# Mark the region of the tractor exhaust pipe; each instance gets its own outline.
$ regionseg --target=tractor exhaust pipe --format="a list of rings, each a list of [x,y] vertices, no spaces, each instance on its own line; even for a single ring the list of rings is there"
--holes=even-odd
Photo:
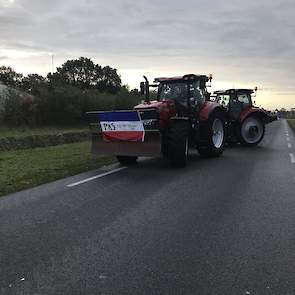
[[[145,94],[146,98],[145,96],[145,100],[148,104],[150,102],[149,89],[149,82],[146,76],[143,76],[143,77],[145,80]]]

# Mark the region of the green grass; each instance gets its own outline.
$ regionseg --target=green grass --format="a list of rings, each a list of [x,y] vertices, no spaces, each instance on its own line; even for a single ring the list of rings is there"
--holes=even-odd
[[[34,135],[38,135],[55,134],[59,133],[76,132],[87,131],[88,129],[89,131],[88,126],[84,125],[86,126],[66,127],[54,126],[38,128],[18,127],[13,127],[11,128],[7,126],[0,126],[0,138],[10,137],[14,137],[16,138]]]
[[[39,148],[7,152],[0,153],[0,196],[27,188],[33,187],[43,183],[52,181],[93,169],[97,168],[101,166],[115,162],[115,158],[111,157],[95,156],[90,153],[90,142],[83,142],[44,148]]]
[[[290,126],[293,130],[295,133],[295,119],[289,119],[287,120]]]

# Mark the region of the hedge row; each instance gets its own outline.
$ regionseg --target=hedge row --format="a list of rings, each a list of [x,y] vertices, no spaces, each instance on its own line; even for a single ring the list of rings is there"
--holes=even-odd
[[[118,94],[102,93],[95,89],[84,90],[68,85],[64,85],[53,88],[40,87],[37,94],[33,96],[13,89],[9,89],[4,93],[0,94],[0,103],[2,99],[0,107],[0,123],[7,124],[14,126],[26,126],[37,127],[49,125],[68,125],[77,124],[85,121],[85,113],[89,111],[125,109],[130,109],[140,101],[141,97],[135,93],[128,92],[128,89],[122,89]]]
[[[89,131],[83,131],[81,132],[71,132],[55,134],[38,135],[34,135],[17,138],[12,137],[0,138],[0,151],[8,151],[33,148],[42,147],[54,146],[58,145],[71,143],[85,141],[89,139],[90,135]]]

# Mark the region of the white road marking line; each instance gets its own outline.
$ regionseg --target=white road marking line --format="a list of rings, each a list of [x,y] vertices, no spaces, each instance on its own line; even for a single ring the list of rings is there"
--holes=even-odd
[[[285,138],[288,140],[286,141],[290,141],[290,137]]]
[[[127,167],[123,166],[125,167],[121,167],[104,173],[97,175],[88,178],[71,184],[67,185],[67,187],[73,187],[87,182],[91,181],[95,179],[101,178],[108,175],[118,172],[127,168]]]
[[[291,153],[289,154],[291,163],[293,163],[294,165],[295,161],[295,157],[293,153]]]
[[[291,149],[292,148],[292,144],[290,143],[288,143],[288,148]]]

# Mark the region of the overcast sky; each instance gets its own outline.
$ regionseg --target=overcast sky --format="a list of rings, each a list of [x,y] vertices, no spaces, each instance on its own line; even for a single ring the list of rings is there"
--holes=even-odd
[[[117,68],[124,82],[135,88],[144,73],[151,78],[160,75],[171,75],[191,73],[213,74],[214,89],[233,87],[261,87],[256,103],[270,108],[279,107],[295,107],[295,0],[187,0],[178,1],[174,0],[114,0],[105,1],[95,0],[52,0],[48,1],[36,0],[0,0],[0,65],[10,65],[18,71],[26,74],[33,72],[45,74],[51,70],[50,53],[54,53],[54,64],[59,67],[65,60],[82,56],[90,57],[97,63]]]

